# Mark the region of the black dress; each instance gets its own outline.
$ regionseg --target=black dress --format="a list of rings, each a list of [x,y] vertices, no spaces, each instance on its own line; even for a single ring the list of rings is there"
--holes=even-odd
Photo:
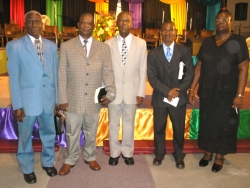
[[[233,100],[237,94],[239,69],[238,68],[238,64],[248,59],[248,49],[244,38],[233,33],[221,46],[217,46],[215,40],[215,36],[212,36],[204,40],[197,56],[197,58],[201,63],[201,67],[199,84],[198,95],[200,98],[200,122],[198,140],[198,144],[200,148],[208,152],[217,153],[224,155],[236,152],[237,142],[237,131],[239,123],[239,114],[237,114],[235,109],[232,108]]]

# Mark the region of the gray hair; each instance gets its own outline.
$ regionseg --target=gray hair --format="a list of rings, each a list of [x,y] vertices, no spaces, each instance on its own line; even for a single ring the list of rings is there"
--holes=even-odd
[[[32,11],[27,12],[24,17],[25,22],[27,17],[29,14],[38,14],[41,18],[42,20],[42,15],[38,12],[34,10],[30,10]]]

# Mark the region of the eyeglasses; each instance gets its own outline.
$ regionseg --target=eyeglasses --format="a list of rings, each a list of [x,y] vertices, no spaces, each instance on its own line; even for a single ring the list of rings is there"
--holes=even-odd
[[[223,22],[224,23],[229,21],[229,19],[225,17],[221,17],[223,18],[216,18],[215,21],[218,22]]]

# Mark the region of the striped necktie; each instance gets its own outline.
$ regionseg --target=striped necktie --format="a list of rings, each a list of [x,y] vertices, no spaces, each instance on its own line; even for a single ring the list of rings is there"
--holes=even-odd
[[[167,47],[166,57],[169,62],[170,62],[172,57],[171,48],[169,47]]]
[[[35,39],[35,41],[34,46],[37,52],[39,58],[43,66],[44,63],[43,58],[43,56],[42,45],[39,39]]]

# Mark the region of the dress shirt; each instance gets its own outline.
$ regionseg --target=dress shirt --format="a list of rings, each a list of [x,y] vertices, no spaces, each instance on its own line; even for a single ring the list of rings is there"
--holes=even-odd
[[[88,41],[86,45],[87,47],[87,56],[88,58],[89,54],[92,42],[93,39],[92,36],[90,38],[86,39],[84,39],[83,36],[82,38],[80,34],[79,37],[79,38],[82,44],[83,47],[84,45],[84,40],[86,40]]]
[[[127,48],[128,48],[128,52],[129,52],[130,44],[131,44],[132,36],[130,33],[125,39]],[[123,38],[118,34],[117,37],[119,50],[121,53],[122,47],[122,42]]]
[[[166,46],[163,42],[162,44],[163,44],[164,55],[164,57],[167,52],[167,48],[170,48],[170,52],[172,55],[172,59],[173,57],[174,43],[173,41],[172,44],[170,46]]]
[[[28,34],[31,40],[33,45],[35,45],[35,41],[37,39],[32,36]],[[42,41],[41,34],[38,39],[39,39],[41,44],[42,44]]]

